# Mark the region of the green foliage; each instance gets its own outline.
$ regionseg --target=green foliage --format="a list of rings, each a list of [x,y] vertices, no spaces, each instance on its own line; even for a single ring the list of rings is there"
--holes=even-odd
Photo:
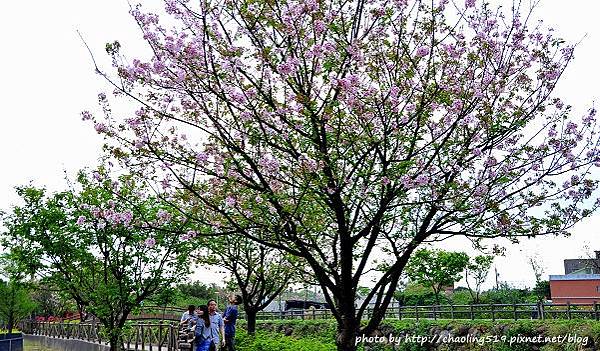
[[[434,291],[436,299],[436,303],[440,303],[439,295],[443,287],[452,285],[461,279],[460,275],[465,269],[469,261],[468,255],[461,252],[450,252],[439,250],[418,249],[411,257],[406,267],[406,273],[410,279],[422,285],[430,288]]]
[[[50,194],[43,189],[30,186],[16,189],[24,205],[14,207],[9,215],[4,216],[4,225],[7,229],[1,234],[1,240],[11,248],[10,259],[28,272],[40,275],[48,282],[75,300],[77,304],[98,317],[107,330],[111,345],[116,344],[127,315],[152,295],[159,296],[162,290],[169,287],[187,274],[189,265],[185,258],[192,247],[189,241],[181,240],[177,233],[183,229],[180,223],[170,219],[175,217],[173,208],[155,198],[144,195],[146,190],[142,184],[137,184],[128,176],[113,181],[101,172],[95,172],[93,179],[81,171],[76,182],[77,189]]]
[[[257,313],[269,305],[283,290],[297,273],[297,263],[298,259],[278,250],[259,244],[240,234],[241,235],[224,235],[211,238],[206,244],[199,257],[201,263],[217,266],[227,271],[231,277],[227,284],[231,290],[238,291],[242,298],[242,304],[248,319],[253,321],[248,326],[248,331],[251,335],[254,331],[253,327]]]
[[[6,282],[0,280],[0,324],[5,324],[9,333],[14,329],[15,325],[30,314],[36,306],[30,297],[27,288],[22,282],[12,279]]]
[[[467,284],[471,293],[472,299],[474,303],[480,303],[480,298],[481,286],[485,281],[494,259],[493,256],[479,255],[470,260],[466,268],[465,276]],[[471,287],[470,280],[474,281],[473,282],[473,287]]]
[[[505,284],[501,285],[499,289],[493,289],[488,291],[482,295],[481,302],[484,303],[511,304],[514,303],[537,302],[536,298],[531,293],[528,289],[522,289],[514,288]]]
[[[532,292],[538,299],[540,301],[551,298],[551,293],[549,281],[545,280],[541,280],[536,283],[536,284],[532,291]]]
[[[236,350],[241,351],[334,351],[337,349],[333,338],[328,342],[324,342],[318,338],[314,337],[307,337],[299,338],[289,337],[281,334],[267,333],[260,331],[253,335],[248,334],[244,331],[240,331],[236,336]]]
[[[258,350],[270,343],[273,347],[283,347],[282,350],[335,350],[336,325],[334,320],[288,320],[286,321],[280,321],[258,322],[256,338],[247,337],[246,330],[247,324],[244,320],[239,322],[241,334],[235,336],[238,341],[238,345],[242,346],[242,342],[248,342]],[[262,348],[262,350],[279,350],[279,348]],[[246,351],[256,350],[249,346]],[[290,346],[285,345],[287,342]]]
[[[457,291],[455,290],[452,295],[451,298],[452,303],[456,305],[465,305],[474,303],[473,300],[472,296],[469,290],[459,290]]]
[[[436,297],[434,293],[431,288],[418,284],[413,283],[409,283],[404,290],[396,292],[395,297],[397,301],[399,301],[400,305],[406,306],[421,305],[432,305],[436,303]]]
[[[176,286],[177,291],[182,295],[188,297],[206,301],[210,299],[216,298],[218,288],[215,284],[207,285],[199,281],[194,281],[187,283],[181,283]]]
[[[152,303],[161,306],[168,305],[172,305],[184,308],[191,304],[197,306],[206,304],[209,299],[213,299],[217,300],[220,288],[214,284],[207,285],[199,281],[191,281],[183,283],[179,283],[168,289],[169,293],[157,296],[153,296],[151,299]]]
[[[40,316],[46,317],[53,316],[63,317],[67,312],[74,312],[78,309],[76,304],[70,296],[62,291],[57,290],[57,288],[46,282],[42,281],[33,284],[30,295],[36,306],[33,315]]]
[[[464,335],[468,333],[482,337],[497,338],[498,342],[489,342],[482,345],[445,344],[435,348],[428,344],[421,345],[414,343],[403,342],[396,346],[385,344],[358,344],[358,350],[384,351],[468,350],[481,351],[504,351],[517,350],[528,351],[539,350],[543,351],[576,350],[581,349],[582,345],[565,343],[561,344],[540,344],[516,343],[512,345],[501,341],[503,336],[508,340],[512,337],[519,336],[558,336],[570,334],[588,338],[588,347],[600,343],[600,322],[578,320],[543,321],[537,320],[502,321],[493,322],[489,320],[460,321],[444,320],[384,320],[379,330],[384,335],[402,336],[406,335],[431,336],[445,330],[450,332],[454,335]],[[244,329],[244,323],[241,323],[238,334],[236,335],[237,349],[243,351],[256,351],[303,350],[308,351],[335,350],[335,321],[309,321],[295,320],[289,321],[259,322],[257,327],[258,331],[255,336],[249,336]]]
[[[528,303],[535,303],[540,301],[540,297],[549,297],[549,289],[548,282],[541,281],[534,289],[522,289],[512,287],[506,284],[502,284],[498,289],[492,289],[480,293],[479,302],[475,302],[472,292],[468,289],[463,287],[459,287],[455,288],[452,294],[448,296],[448,299],[439,299],[442,305],[451,303],[456,305],[477,304],[488,304],[492,303],[499,304]],[[396,292],[394,296],[397,301],[402,305],[406,306],[423,305],[432,305],[436,304],[435,295],[431,289],[419,284],[410,283],[402,290]]]

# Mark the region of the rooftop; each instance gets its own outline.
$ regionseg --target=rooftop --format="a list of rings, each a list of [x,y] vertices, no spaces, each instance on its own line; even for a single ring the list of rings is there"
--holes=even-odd
[[[549,280],[580,280],[600,280],[600,274],[569,274],[567,275],[551,275],[549,276]]]

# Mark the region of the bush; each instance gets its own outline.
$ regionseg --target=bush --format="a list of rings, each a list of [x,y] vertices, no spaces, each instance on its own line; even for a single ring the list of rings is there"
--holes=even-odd
[[[431,288],[424,287],[420,285],[416,284],[410,284],[402,291],[396,292],[395,297],[403,306],[426,305],[432,305],[436,304],[436,300],[435,295]],[[446,303],[447,299],[442,295],[441,303]]]
[[[460,291],[455,290],[451,297],[452,303],[455,305],[464,305],[471,304],[472,302],[472,297],[469,291],[470,290],[458,290]]]
[[[336,351],[335,339],[329,339],[329,342],[325,341],[322,335],[316,334],[313,336],[306,336],[299,338],[291,336],[287,336],[272,332],[266,332],[262,331],[258,332],[253,336],[247,334],[245,330],[239,330],[236,334],[236,350],[241,351]]]

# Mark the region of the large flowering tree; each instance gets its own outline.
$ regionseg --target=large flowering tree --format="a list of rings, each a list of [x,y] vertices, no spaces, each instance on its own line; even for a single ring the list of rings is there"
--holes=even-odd
[[[190,240],[173,234],[185,231],[185,224],[173,215],[173,210],[165,203],[148,195],[143,186],[127,177],[111,179],[97,172],[92,177],[84,173],[79,174],[76,189],[47,195],[44,189],[29,187],[18,188],[17,192],[21,197],[23,205],[14,207],[11,212],[3,216],[4,231],[0,235],[1,242],[11,249],[10,258],[28,272],[51,282],[100,320],[107,332],[111,350],[122,350],[122,330],[129,314],[143,302],[186,276],[191,262],[188,255],[193,247]]]
[[[133,170],[158,178],[164,188],[179,187],[194,195],[189,200],[207,211],[194,219],[223,233],[235,233],[304,259],[318,281],[338,323],[338,350],[355,350],[355,335],[372,332],[382,319],[409,257],[420,244],[458,235],[474,239],[562,234],[581,218],[590,214],[598,205],[591,196],[597,185],[591,170],[600,164],[594,109],[583,116],[572,117],[571,108],[551,93],[574,52],[539,23],[531,25],[531,9],[514,8],[501,11],[479,2],[383,0],[235,1],[202,0],[193,2],[165,0],[169,28],[160,23],[159,16],[135,7],[132,11],[153,54],[150,58],[125,61],[118,42],[107,45],[118,75],[101,72],[113,85],[115,95],[135,100],[140,105],[135,115],[122,118],[113,113],[107,95],[100,95],[104,118],[84,112],[84,119],[91,119],[97,131],[107,136],[109,149]],[[356,305],[358,283],[368,274],[375,282],[364,303]],[[366,326],[359,325],[370,301],[376,308]]]

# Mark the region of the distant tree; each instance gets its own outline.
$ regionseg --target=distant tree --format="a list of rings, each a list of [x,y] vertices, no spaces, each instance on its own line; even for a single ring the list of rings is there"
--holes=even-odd
[[[529,256],[528,258],[528,262],[534,274],[536,283],[540,282],[545,270],[542,260],[539,256]]]
[[[406,266],[406,274],[412,280],[424,286],[431,288],[435,295],[436,304],[440,304],[440,293],[444,287],[452,285],[461,279],[461,274],[465,269],[468,263],[469,259],[467,254],[460,252],[450,252],[439,250],[418,249],[413,255]]]
[[[71,312],[76,312],[80,310],[74,300],[69,295],[46,280],[32,282],[31,297],[37,306],[34,312],[35,315],[44,317],[55,316],[62,317]],[[82,316],[80,312],[80,319]]]
[[[455,289],[450,297],[452,304],[459,305],[472,304],[473,302],[473,298],[471,294],[471,291],[467,288],[458,288],[460,289]]]
[[[506,304],[521,303],[526,302],[531,295],[531,293],[528,289],[524,289],[516,288],[504,282],[499,285],[498,289],[493,289],[486,292],[482,294],[481,299],[488,303]]]
[[[475,304],[480,302],[481,287],[486,279],[494,259],[492,256],[479,255],[469,260],[469,262],[466,267],[465,274],[465,280],[473,301]],[[473,287],[471,287],[470,280],[474,281],[473,282]]]
[[[3,241],[11,248],[11,257],[21,265],[49,280],[96,316],[107,330],[111,351],[122,349],[122,329],[130,312],[150,297],[188,274],[186,255],[191,248],[191,243],[175,233],[181,233],[182,225],[175,218],[168,205],[149,195],[144,186],[125,176],[113,181],[101,172],[95,172],[92,177],[81,171],[77,179],[77,189],[49,194],[43,189],[32,187],[16,188],[24,204],[13,208],[11,213],[4,217]]]
[[[414,283],[408,283],[402,290],[398,290],[393,297],[403,306],[420,305],[429,305],[436,304],[436,295],[430,287],[426,287],[420,284]]]
[[[0,281],[0,319],[4,324],[9,333],[14,329],[15,325],[30,314],[35,309],[36,305],[30,297],[26,285],[21,282],[10,279],[12,280],[4,281]]]
[[[208,285],[199,281],[191,281],[177,284],[176,288],[180,297],[184,300],[190,298],[197,299],[197,301],[201,301],[205,302],[210,299],[216,299],[218,293],[219,287],[213,284]]]
[[[537,282],[536,283],[536,284],[532,291],[532,293],[536,296],[537,300],[537,301],[542,302],[547,299],[551,299],[551,293],[550,284],[548,280],[541,280]]]
[[[243,299],[243,306],[247,321],[247,330],[249,334],[255,334],[257,313],[267,307],[286,287],[294,276],[298,275],[298,265],[294,264],[294,258],[283,252],[257,243],[243,236],[230,235],[214,237],[208,240],[203,250],[197,254],[200,262],[217,266],[225,270],[230,276],[229,286],[234,287],[238,290]]]

